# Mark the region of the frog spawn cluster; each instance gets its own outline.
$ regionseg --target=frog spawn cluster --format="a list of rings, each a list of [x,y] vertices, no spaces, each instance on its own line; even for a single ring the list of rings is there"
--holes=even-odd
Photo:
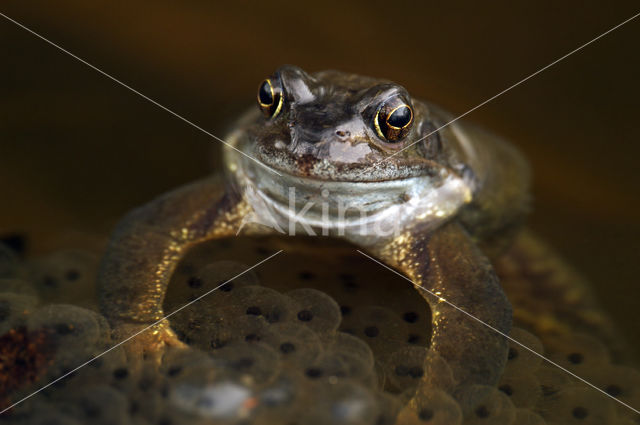
[[[0,422],[32,424],[126,423],[157,424],[203,423],[418,424],[636,424],[626,408],[618,406],[514,343],[502,380],[497,387],[457,387],[445,360],[430,357],[430,370],[424,370],[425,358],[434,355],[421,344],[427,338],[423,316],[410,311],[401,315],[385,307],[358,304],[353,292],[355,280],[347,274],[339,274],[344,293],[339,303],[322,291],[306,287],[280,292],[261,285],[257,274],[249,272],[222,286],[219,290],[173,317],[172,327],[191,348],[167,350],[159,366],[151,361],[130,363],[119,347],[43,391],[0,418]],[[4,249],[0,268],[0,402],[5,406],[62,375],[113,345],[107,321],[92,308],[96,260],[92,255],[70,250],[31,262],[18,262]],[[637,405],[640,378],[634,369],[610,365],[606,349],[590,337],[577,335],[571,338],[544,339],[549,357],[632,405]],[[174,286],[165,306],[168,311],[245,270],[246,266],[229,261],[206,264],[206,260],[194,270],[182,270],[184,286]],[[521,329],[514,329],[512,337],[542,354],[541,340]],[[436,388],[419,385],[425,375],[438,384]],[[308,271],[296,271],[300,283],[309,283]]]

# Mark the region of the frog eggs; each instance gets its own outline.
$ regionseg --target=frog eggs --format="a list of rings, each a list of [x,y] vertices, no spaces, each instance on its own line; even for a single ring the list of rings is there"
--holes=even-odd
[[[171,326],[188,348],[169,348],[160,359],[130,359],[124,346],[113,349],[15,408],[2,422],[21,424],[158,424],[263,424],[284,423],[369,425],[558,424],[632,424],[637,419],[629,410],[603,399],[601,394],[580,385],[570,376],[518,344],[511,342],[506,368],[497,386],[459,386],[447,362],[429,348],[431,318],[428,309],[412,287],[401,282],[375,284],[378,277],[354,266],[353,260],[338,249],[336,265],[320,268],[301,249],[290,270],[264,268],[242,274],[254,260],[242,252],[261,258],[267,253],[263,240],[250,244],[240,239],[201,248],[178,266],[165,301],[165,312],[192,303],[171,318]],[[0,361],[0,392],[10,394],[7,401],[17,400],[113,346],[110,325],[94,309],[89,294],[93,289],[94,256],[66,250],[29,263],[13,259],[11,274],[0,277]],[[634,369],[612,363],[606,349],[592,337],[579,334],[545,336],[542,340],[526,329],[514,327],[510,336],[536,353],[548,356],[571,370],[588,374],[597,387],[633,406],[639,403],[640,374]],[[44,276],[55,277],[56,285],[46,285]],[[70,269],[79,272],[75,279],[67,279]],[[61,293],[78,289],[76,294]]]

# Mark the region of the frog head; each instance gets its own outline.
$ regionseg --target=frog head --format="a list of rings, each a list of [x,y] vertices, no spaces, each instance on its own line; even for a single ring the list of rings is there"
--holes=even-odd
[[[432,224],[450,217],[463,204],[470,201],[476,180],[467,161],[469,154],[456,138],[449,140],[435,130],[444,123],[443,117],[430,105],[412,98],[404,87],[389,81],[334,71],[323,71],[311,75],[294,66],[284,66],[260,83],[257,95],[258,107],[243,117],[229,139],[233,146],[244,153],[246,157],[228,149],[227,165],[254,203],[254,210],[273,211],[289,220],[297,212],[291,210],[313,202],[318,203],[306,209],[307,217],[300,222],[314,228],[342,229],[345,233],[358,227],[365,235],[376,233],[371,225],[402,227],[410,221]]]
[[[325,71],[310,75],[297,67],[284,66],[259,84],[257,96],[258,109],[263,113],[247,131],[253,142],[252,150],[257,159],[281,172],[304,177],[336,181],[384,181],[424,175],[434,176],[445,173],[457,173],[465,168],[457,159],[453,147],[443,143],[441,135],[434,131],[439,124],[438,119],[425,103],[412,99],[404,87],[388,81],[334,71]]]

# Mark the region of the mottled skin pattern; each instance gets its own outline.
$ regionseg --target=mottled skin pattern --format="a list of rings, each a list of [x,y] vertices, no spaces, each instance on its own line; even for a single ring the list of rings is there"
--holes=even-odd
[[[284,99],[275,116],[261,116],[257,109],[243,116],[227,140],[260,164],[230,149],[225,150],[226,179],[207,179],[170,192],[129,214],[118,226],[105,255],[100,276],[102,310],[122,339],[163,317],[162,303],[173,269],[189,247],[212,238],[232,237],[248,214],[255,214],[263,224],[266,208],[281,211],[287,206],[286,187],[295,186],[300,199],[319,199],[323,190],[331,189],[328,199],[344,199],[348,207],[363,208],[381,222],[399,224],[399,230],[387,236],[369,230],[360,233],[348,226],[340,232],[341,219],[331,207],[327,235],[343,237],[421,285],[502,332],[509,333],[512,320],[512,310],[490,263],[505,248],[522,220],[528,201],[528,170],[520,155],[506,143],[471,126],[455,123],[413,145],[452,117],[427,103],[410,98],[405,89],[391,82],[331,71],[310,75],[290,65],[280,68],[269,80]],[[448,361],[459,384],[496,384],[506,361],[507,345],[505,338],[421,290],[434,315],[431,349]],[[412,121],[398,140],[388,140],[375,128],[381,109],[404,101],[413,111]],[[165,323],[129,342],[131,352],[158,353],[166,345],[182,345]],[[271,232],[275,230],[253,223],[243,228],[243,232]],[[287,227],[284,215],[275,219],[286,231]],[[306,223],[318,231],[317,222]]]

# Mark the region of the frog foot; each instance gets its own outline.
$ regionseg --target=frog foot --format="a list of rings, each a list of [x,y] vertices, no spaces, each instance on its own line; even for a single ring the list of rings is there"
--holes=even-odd
[[[162,362],[162,357],[166,349],[170,347],[175,348],[187,348],[186,344],[179,340],[173,329],[170,327],[169,322],[166,320],[156,324],[122,322],[113,324],[114,327],[113,336],[115,342],[123,344],[128,361],[137,362],[144,360],[150,360],[158,365]]]

